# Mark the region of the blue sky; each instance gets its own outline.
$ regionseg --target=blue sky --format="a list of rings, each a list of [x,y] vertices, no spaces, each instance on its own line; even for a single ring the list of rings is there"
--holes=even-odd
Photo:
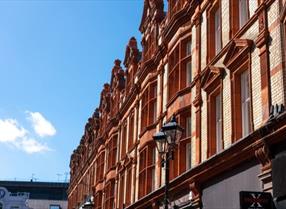
[[[5,179],[29,180],[33,174],[39,181],[61,181],[65,179],[64,173],[69,171],[69,161],[71,152],[77,146],[82,135],[84,126],[87,120],[99,103],[100,94],[103,84],[110,81],[111,71],[115,58],[123,59],[127,42],[131,36],[135,36],[140,44],[141,35],[138,29],[140,23],[143,7],[143,0],[55,0],[5,1],[1,0],[0,5],[0,154],[1,166],[0,179]]]

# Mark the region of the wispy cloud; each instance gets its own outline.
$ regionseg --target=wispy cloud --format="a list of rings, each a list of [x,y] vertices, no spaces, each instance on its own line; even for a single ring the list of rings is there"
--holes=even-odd
[[[0,119],[0,143],[4,143],[12,146],[29,154],[46,152],[51,150],[46,143],[43,143],[36,139],[31,132],[26,129],[15,119],[7,118],[9,119]],[[28,112],[29,114],[28,121],[30,121],[35,132],[38,136],[43,137],[48,136],[52,136],[56,134],[56,130],[53,125],[38,112]]]
[[[36,134],[41,137],[49,136],[53,136],[56,134],[56,130],[55,128],[50,121],[47,120],[41,113],[37,112],[31,112],[27,111],[28,115],[28,120],[30,120],[32,124],[32,126]]]

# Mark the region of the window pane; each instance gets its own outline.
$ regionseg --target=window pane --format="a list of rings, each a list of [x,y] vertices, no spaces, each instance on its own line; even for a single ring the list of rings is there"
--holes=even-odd
[[[60,205],[50,205],[50,209],[60,209]]]
[[[215,13],[215,54],[218,54],[221,49],[221,28],[220,13],[220,9],[217,9]]]
[[[191,134],[192,130],[191,124],[192,126],[191,121],[191,117],[187,117],[186,120],[186,137],[190,137],[192,133]]]
[[[242,28],[248,20],[249,19],[248,14],[248,7],[247,0],[239,0],[239,20],[240,28]]]
[[[192,45],[191,40],[187,42],[186,47],[186,53],[187,57],[189,55],[191,55]]]
[[[243,137],[247,136],[250,132],[250,96],[249,79],[249,75],[248,71],[246,71],[241,74],[241,103],[242,121],[242,137]]]
[[[215,97],[216,110],[216,151],[219,152],[222,150],[222,111],[221,98],[221,94],[220,94]]]
[[[187,87],[192,81],[192,65],[191,61],[190,61],[186,63],[186,67],[187,77]]]
[[[151,167],[152,165],[151,169],[152,183],[151,188],[152,192],[155,188],[155,181],[156,175],[155,171],[156,157],[156,149],[154,146],[152,149],[152,162],[150,163],[152,163]]]
[[[156,178],[155,171],[155,166],[153,166],[151,172],[152,172],[151,176],[152,174],[152,181],[151,190],[154,191],[155,189],[155,176]]]
[[[190,169],[191,167],[191,143],[187,143],[186,146],[186,170]]]

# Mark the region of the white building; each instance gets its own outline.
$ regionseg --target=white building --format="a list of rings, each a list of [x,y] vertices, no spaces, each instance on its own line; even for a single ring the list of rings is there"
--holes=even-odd
[[[29,193],[23,192],[12,193],[7,190],[6,188],[2,187],[0,187],[0,209],[29,209],[28,205]]]
[[[36,182],[30,181],[32,182],[14,181],[0,181],[0,209],[67,209],[67,193],[68,183],[43,182]]]

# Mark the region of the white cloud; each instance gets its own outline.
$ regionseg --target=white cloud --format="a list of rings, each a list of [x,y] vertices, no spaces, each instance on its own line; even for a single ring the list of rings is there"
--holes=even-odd
[[[16,141],[17,138],[21,138],[25,137],[28,132],[27,130],[20,126],[16,120],[14,119],[9,119],[1,120],[0,118],[0,142],[12,142]]]
[[[50,151],[50,148],[45,144],[43,144],[34,139],[32,139],[24,138],[15,145],[19,148],[20,148],[27,153],[30,154],[43,152]]]
[[[49,151],[51,151],[51,150],[47,145],[36,140],[31,138],[30,133],[30,132],[20,125],[17,120],[13,119],[0,119],[0,143],[4,143],[10,145],[29,154],[38,153]]]
[[[56,134],[56,130],[50,121],[47,120],[41,113],[37,112],[31,112],[27,111],[28,115],[29,113],[28,119],[31,121],[32,125],[33,128],[36,134],[41,137],[49,136],[53,136]]]

